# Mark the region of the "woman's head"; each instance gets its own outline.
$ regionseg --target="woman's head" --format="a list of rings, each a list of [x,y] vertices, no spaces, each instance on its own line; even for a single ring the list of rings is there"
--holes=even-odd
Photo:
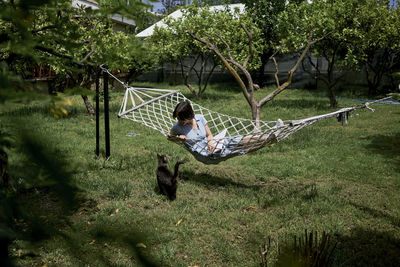
[[[175,108],[175,109],[173,112],[173,117],[178,119],[180,122],[191,120],[194,118],[194,113],[193,109],[191,105],[188,101],[186,101],[179,103]]]

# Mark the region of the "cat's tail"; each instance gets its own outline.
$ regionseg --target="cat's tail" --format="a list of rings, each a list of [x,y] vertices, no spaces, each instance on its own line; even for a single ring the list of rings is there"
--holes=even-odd
[[[177,161],[175,165],[173,178],[175,181],[178,175],[178,173],[179,167],[180,165],[186,163],[183,161],[178,161],[178,163]]]

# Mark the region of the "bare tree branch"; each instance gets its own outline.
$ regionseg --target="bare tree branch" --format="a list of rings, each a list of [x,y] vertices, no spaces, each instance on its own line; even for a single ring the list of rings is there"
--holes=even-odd
[[[232,56],[231,53],[231,49],[229,45],[223,38],[221,34],[218,35],[218,36],[220,40],[224,43],[227,49],[227,53],[229,57],[230,60],[234,61]]]
[[[214,71],[215,67],[216,69],[217,64],[214,62],[213,66],[211,70],[208,74],[206,78],[206,81],[204,86],[201,90],[201,94],[205,91],[208,84],[209,80],[211,76]]]
[[[208,41],[198,36],[194,33],[187,30],[186,33],[188,33],[191,37],[200,42],[204,44],[209,49],[213,51],[220,59],[226,67],[232,74],[236,80],[239,84],[246,99],[251,106],[252,104],[252,100],[251,96],[247,90],[246,86],[240,76],[235,69],[231,66],[227,60],[222,54],[217,47]]]
[[[196,95],[196,91],[195,90],[188,82],[188,77],[191,70],[191,66],[189,69],[185,74],[185,72],[183,68],[184,66],[182,59],[183,58],[179,58],[181,68],[181,72],[184,79],[184,84],[186,85],[193,95]],[[196,61],[194,62],[197,62],[197,58]]]
[[[92,37],[90,41],[91,43],[91,50],[80,62],[82,63],[86,61],[95,51],[93,38]],[[100,22],[98,21],[92,28],[92,30],[96,29],[98,25]],[[92,21],[92,18],[88,19],[91,21]]]
[[[310,40],[305,47],[302,53],[298,59],[295,65],[292,67],[288,73],[288,77],[286,82],[285,82],[281,85],[275,90],[264,98],[259,102],[259,106],[261,107],[266,103],[271,100],[277,95],[287,88],[290,84],[292,80],[294,73],[297,69],[309,50],[312,44],[316,43],[315,42]]]
[[[253,53],[252,36],[252,32],[249,32],[243,23],[241,23],[241,26],[247,35],[249,40],[249,54],[246,58],[243,64],[244,67],[247,68],[247,65],[249,61],[253,56],[254,51]]]
[[[48,53],[57,57],[67,59],[73,61],[74,61],[74,58],[71,56],[62,54],[49,48],[40,45],[36,45],[34,48],[40,51]],[[83,64],[79,62],[74,62],[82,67]]]
[[[274,75],[277,86],[278,87],[280,86],[279,77],[278,78],[279,70],[278,65],[276,60],[275,57],[272,57],[272,59],[274,63],[276,70],[275,74]]]
[[[319,67],[312,62],[311,57],[309,54],[307,57],[310,64],[315,70],[317,74],[316,75],[315,79],[323,81],[326,85],[329,85],[329,83],[328,79],[327,79],[321,75],[321,71],[320,71]],[[311,75],[315,74],[310,71],[306,70],[303,63],[304,61],[302,62],[303,70],[306,72]]]
[[[82,63],[86,61],[87,61],[88,58],[95,52],[93,40],[91,40],[91,49],[89,53],[79,62]]]
[[[30,32],[33,34],[38,33],[42,31],[48,30],[49,29],[53,29],[57,27],[53,25],[47,25],[49,26],[45,26],[41,28],[35,29]]]

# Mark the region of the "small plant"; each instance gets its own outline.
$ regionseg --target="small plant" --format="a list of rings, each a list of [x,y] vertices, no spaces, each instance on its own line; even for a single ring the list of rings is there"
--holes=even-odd
[[[332,266],[332,260],[331,256],[337,244],[332,244],[331,238],[327,233],[323,232],[321,237],[319,239],[317,231],[308,233],[306,229],[305,231],[304,237],[294,237],[293,243],[291,243],[286,247],[282,249],[279,249],[277,262],[276,265],[279,266]]]
[[[267,267],[268,265],[268,254],[272,254],[270,253],[273,248],[274,245],[277,251],[278,249],[279,251],[279,244],[277,240],[278,239],[271,239],[269,236],[267,240],[260,246],[261,266],[262,267]]]
[[[309,187],[311,188],[305,193],[306,194],[302,197],[306,200],[311,200],[315,199],[318,195],[318,191],[316,186],[317,185],[313,184]]]
[[[274,249],[278,254],[275,266],[282,266],[287,267],[291,266],[302,267],[312,267],[310,266],[326,267],[332,265],[332,257],[333,252],[336,247],[336,243],[332,244],[331,240],[329,235],[323,232],[321,238],[318,238],[318,234],[316,231],[308,233],[306,229],[305,232],[304,237],[300,237],[294,236],[293,242],[289,242],[289,244],[283,247],[280,247],[278,240],[269,238],[260,246],[260,250],[261,262],[260,266],[264,267],[268,267],[268,257],[273,257],[272,252]]]

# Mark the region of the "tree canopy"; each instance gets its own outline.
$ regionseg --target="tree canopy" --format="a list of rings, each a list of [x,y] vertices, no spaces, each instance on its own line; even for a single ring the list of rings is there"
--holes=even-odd
[[[96,74],[96,67],[102,64],[107,64],[110,69],[128,71],[133,75],[154,68],[157,62],[148,54],[151,54],[133,34],[115,31],[109,17],[111,13],[126,9],[115,6],[111,9],[108,1],[96,11],[89,8],[74,8],[69,1],[62,1],[48,1],[25,14],[24,6],[20,4],[15,4],[11,1],[2,2],[1,5],[4,11],[0,21],[0,29],[2,29],[1,50],[0,60],[4,61],[13,72],[23,77],[27,74],[28,68],[36,64],[43,64],[48,66],[58,74],[67,77],[63,81],[70,81],[69,87],[75,87],[90,88]],[[134,9],[136,13],[145,12],[146,5],[141,4]],[[93,112],[87,97],[83,95],[88,111]],[[58,89],[62,90],[67,86],[64,82]]]
[[[225,66],[232,74],[240,86],[244,95],[252,110],[252,118],[257,121],[260,119],[260,109],[265,104],[288,87],[291,82],[294,73],[305,56],[311,45],[323,38],[327,35],[328,31],[320,26],[326,22],[325,12],[321,13],[316,11],[307,3],[302,3],[297,9],[291,6],[295,4],[289,4],[288,8],[280,13],[276,25],[276,40],[265,41],[262,37],[262,31],[254,21],[249,11],[242,14],[238,12],[210,12],[210,14],[204,14],[202,9],[196,9],[203,14],[198,17],[193,14],[193,25],[186,30],[193,38],[198,41],[207,49],[211,51],[220,59],[221,65]],[[277,87],[278,88],[258,101],[254,97],[254,90],[259,87],[254,83],[252,75],[250,71],[258,68],[261,64],[260,55],[267,50],[274,48],[275,52],[268,58],[274,61],[277,70],[275,75]],[[274,57],[275,53],[293,53],[301,50],[302,52],[297,61],[289,72],[287,81],[283,83],[280,82],[278,76],[279,70],[278,65]],[[245,83],[240,74],[241,72],[245,78]]]
[[[247,59],[249,65],[249,69],[253,69],[257,68],[259,63],[256,56],[261,49],[260,44],[259,32],[251,22],[251,19],[237,10],[229,10],[228,6],[223,10],[211,10],[207,5],[200,8],[195,5],[191,5],[181,9],[183,15],[179,18],[166,20],[167,28],[157,28],[154,34],[147,41],[157,46],[157,49],[160,59],[164,61],[170,61],[179,60],[182,66],[182,60],[186,57],[193,56],[194,64],[187,67],[187,74],[193,71],[198,75],[199,87],[197,93],[187,81],[187,75],[185,78],[185,83],[196,96],[201,96],[205,89],[210,75],[214,69],[215,65],[207,72],[207,77],[203,78],[205,62],[209,61],[211,52],[205,46],[191,37],[189,33],[195,33],[203,36],[207,36],[216,41],[222,52],[226,56],[230,53],[237,61],[245,61],[249,53],[249,46],[246,40],[247,36],[245,32],[236,30],[244,25],[253,31],[254,39],[254,43],[252,47],[255,57]],[[224,66],[222,62],[215,55],[212,59],[213,64],[218,64],[221,68]],[[200,57],[202,63],[196,65]]]

